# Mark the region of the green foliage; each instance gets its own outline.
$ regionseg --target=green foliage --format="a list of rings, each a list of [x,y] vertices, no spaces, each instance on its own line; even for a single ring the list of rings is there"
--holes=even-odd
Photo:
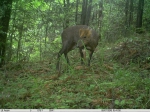
[[[31,108],[29,109],[42,108],[63,109],[67,108],[69,109],[84,108],[88,109],[111,108],[119,108],[143,109],[150,108],[150,101],[149,97],[150,91],[149,68],[150,68],[149,41],[149,34],[145,35],[135,35],[131,37],[124,38],[124,35],[128,33],[126,30],[133,33],[136,25],[132,24],[129,29],[125,24],[125,15],[124,11],[125,5],[125,1],[115,0],[103,1],[103,8],[104,6],[101,28],[102,41],[99,42],[99,45],[96,49],[91,62],[91,67],[84,66],[80,66],[80,56],[77,49],[68,53],[71,65],[68,65],[64,56],[61,57],[62,73],[60,77],[57,77],[56,68],[55,66],[56,62],[57,54],[61,47],[61,33],[63,30],[63,25],[69,21],[69,26],[74,25],[75,23],[76,2],[74,0],[70,0],[70,4],[65,4],[70,6],[64,7],[64,0],[53,0],[49,1],[39,0],[17,0],[13,2],[11,19],[9,28],[7,46],[8,50],[6,54],[9,63],[0,69],[0,95],[0,108],[7,108],[24,109]],[[93,8],[91,14],[90,26],[94,28],[99,27],[98,25],[99,0],[94,0],[92,4]],[[149,1],[145,0],[143,20],[143,28],[138,29],[143,32],[150,28],[148,23],[150,17],[149,10]],[[77,23],[80,23],[80,14],[82,10],[82,1],[80,1],[78,5]],[[136,14],[134,11],[133,18],[133,23],[136,23]],[[136,7],[137,1],[132,4]],[[118,42],[116,43],[106,43],[109,42]]]
[[[62,43],[60,42],[62,41],[60,36],[58,36],[54,39],[53,43],[55,44],[58,43]]]
[[[150,28],[149,21],[147,20],[150,20],[150,14],[147,12],[149,12],[149,8],[147,7],[150,7],[150,4],[148,0],[145,0],[144,8],[145,6],[144,10],[143,21],[143,26],[147,29],[149,30]]]
[[[6,73],[4,72],[0,72],[5,75],[0,76],[0,89],[1,97],[0,95],[1,108],[33,108],[39,108],[66,109],[64,108],[72,109],[81,108],[79,109],[87,108],[85,109],[111,108],[118,108],[118,109],[122,108],[126,109],[127,108],[131,108],[138,109],[149,108],[149,103],[150,103],[149,99],[150,83],[149,78],[146,77],[147,72],[141,72],[135,69],[140,69],[136,64],[132,63],[127,67],[122,65],[118,62],[113,61],[108,59],[105,55],[107,55],[108,49],[106,49],[113,45],[108,44],[107,46],[105,43],[105,47],[97,46],[100,50],[94,54],[94,58],[93,58],[91,67],[79,66],[80,61],[79,57],[78,50],[75,50],[69,53],[71,64],[72,65],[68,66],[64,57],[61,58],[62,68],[63,71],[60,77],[57,77],[54,64],[56,63],[52,56],[51,59],[51,63],[46,61],[42,61],[30,63],[22,63],[22,67],[18,70],[19,69],[8,69]],[[12,63],[10,66],[14,66]]]

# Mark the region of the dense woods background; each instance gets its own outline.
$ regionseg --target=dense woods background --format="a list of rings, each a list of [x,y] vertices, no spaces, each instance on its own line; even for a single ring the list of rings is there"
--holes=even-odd
[[[31,0],[0,0],[0,69],[1,84],[0,87],[0,108],[150,108],[150,77],[149,73],[150,65],[150,49],[149,45],[150,41],[150,1],[148,0]],[[60,37],[62,30],[70,26],[77,25],[79,24],[83,24],[91,26],[94,29],[102,36],[93,59],[93,66],[89,68],[83,68],[76,65],[68,72],[64,71],[62,75],[63,79],[55,81],[55,66],[57,54],[61,46],[61,39]],[[75,50],[70,55],[72,63],[79,62],[79,55],[74,55]],[[80,87],[79,83],[83,84],[85,88]],[[66,65],[64,58],[63,60],[62,64]],[[73,99],[77,93],[77,99]],[[50,101],[52,104],[45,103]],[[73,61],[74,58],[78,61]],[[14,104],[11,103],[15,100]],[[14,88],[17,86],[17,90]]]

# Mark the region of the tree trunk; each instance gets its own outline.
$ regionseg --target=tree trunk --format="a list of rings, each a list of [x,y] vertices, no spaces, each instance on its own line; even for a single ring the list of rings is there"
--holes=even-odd
[[[86,19],[85,20],[86,16],[87,5],[87,1],[89,0],[83,0],[82,10],[81,17],[81,22],[80,23],[84,25],[87,23],[85,21]]]
[[[23,21],[19,29],[19,37],[18,41],[17,54],[17,61],[20,61],[21,57],[20,53],[21,49],[21,45],[23,45],[21,43],[23,30],[24,20]]]
[[[0,17],[0,66],[1,68],[3,64],[4,66],[5,60],[5,53],[6,49],[7,35],[9,24],[10,17],[12,4],[12,0],[1,0],[0,3],[0,10],[3,11],[3,12]]]
[[[133,23],[133,0],[130,0],[130,7],[129,20],[129,28]]]
[[[45,29],[45,51],[47,47],[47,43],[48,33],[48,24],[46,24]]]
[[[141,28],[142,28],[142,22],[143,14],[144,4],[144,0],[139,0],[138,7],[137,15],[136,28],[137,29],[136,32],[138,33],[142,33],[143,32]]]
[[[65,14],[63,27],[64,29],[67,28],[69,25],[69,18],[68,17],[69,13],[69,9],[70,1],[68,0],[64,0],[64,6],[65,12],[64,16]]]
[[[127,36],[129,33],[128,34],[129,22],[129,0],[126,0],[125,7],[125,17],[124,30],[124,36],[127,37]]]
[[[78,22],[78,18],[77,20],[78,16],[78,6],[79,0],[76,0],[76,9],[75,20],[75,24],[79,23]]]
[[[101,32],[102,23],[103,17],[103,0],[101,0],[99,3],[99,11],[98,24],[99,32]]]
[[[85,24],[88,25],[89,25],[89,23],[91,15],[92,4],[92,0],[89,0],[88,5],[86,12],[86,17],[85,21],[86,19]]]
[[[91,15],[92,4],[92,0],[83,0],[82,10],[81,17],[81,22],[80,23],[84,25],[89,25],[89,23]]]
[[[42,37],[40,35],[40,41],[39,39],[40,45],[39,43],[40,55],[40,62],[42,59]]]
[[[15,34],[16,28],[15,30],[16,21],[16,17],[17,13],[16,9],[11,13],[13,13],[12,24],[12,26],[9,32],[10,34],[8,39],[9,41],[9,45],[7,46],[9,46],[7,51],[7,55],[6,58],[7,58],[6,62],[7,62],[11,61],[13,52],[12,50],[14,49],[12,49],[13,43],[13,38],[15,38]]]
[[[129,13],[129,0],[126,0],[125,11],[125,27],[127,28],[129,25],[128,17]]]

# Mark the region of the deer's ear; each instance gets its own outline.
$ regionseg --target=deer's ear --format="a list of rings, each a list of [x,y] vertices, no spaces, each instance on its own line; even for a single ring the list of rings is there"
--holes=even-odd
[[[79,35],[80,37],[84,36],[84,29],[80,29],[79,31]]]

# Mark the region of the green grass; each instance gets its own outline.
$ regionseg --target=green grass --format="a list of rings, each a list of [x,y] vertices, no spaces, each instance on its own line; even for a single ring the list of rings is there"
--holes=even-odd
[[[60,77],[57,77],[57,72],[55,71],[56,57],[50,57],[50,63],[46,60],[41,61],[37,62],[23,63],[17,63],[5,66],[0,72],[0,108],[5,108],[12,109],[10,108],[18,109],[22,108],[25,109],[29,108],[31,109],[40,108],[59,109],[63,109],[65,108],[70,109],[74,109],[78,108],[80,109],[87,108],[85,109],[96,108],[104,109],[111,108],[135,108],[133,109],[142,108],[150,108],[150,82],[149,77],[144,75],[149,73],[149,71],[142,71],[141,73],[139,66],[136,64],[132,63],[126,66],[122,65],[118,62],[114,61],[106,57],[110,53],[108,51],[109,46],[99,46],[93,56],[90,67],[85,66],[85,67],[80,66],[79,52],[75,50],[69,53],[69,57],[71,64],[67,67],[66,61],[63,56],[61,59],[62,67],[62,72]],[[69,68],[69,70],[66,69]]]

